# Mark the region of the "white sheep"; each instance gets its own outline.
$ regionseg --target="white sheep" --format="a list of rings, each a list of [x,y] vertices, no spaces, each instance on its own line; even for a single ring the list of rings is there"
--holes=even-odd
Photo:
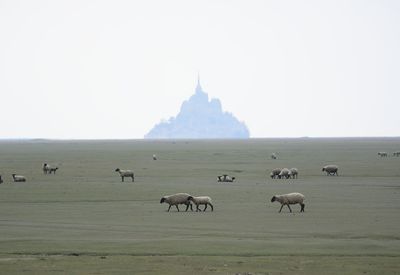
[[[49,174],[54,173],[54,175],[59,168],[57,167],[59,166],[48,165],[50,164],[44,163],[43,166],[43,170],[44,174]]]
[[[213,211],[213,207],[211,198],[207,196],[200,196],[196,197],[190,196],[189,195],[188,200],[193,202],[196,206],[196,212],[200,210],[199,207],[199,205],[205,205],[204,209],[202,210],[204,211],[206,210],[208,205],[210,205],[211,209],[211,211]]]
[[[217,181],[220,182],[233,182],[235,179],[235,177],[231,177],[225,174],[221,176],[217,176]]]
[[[298,169],[296,168],[291,168],[290,170],[290,174],[293,179],[296,178],[298,178]]]
[[[336,165],[327,165],[322,168],[322,171],[327,173],[327,175],[335,175],[335,173],[338,177],[338,166]]]
[[[270,159],[277,159],[277,155],[274,153],[272,153],[270,157],[272,158]]]
[[[124,182],[124,178],[126,177],[130,177],[132,178],[132,182],[134,182],[134,175],[133,171],[129,170],[122,170],[118,168],[114,171],[117,172],[120,174],[122,182]]]
[[[288,179],[289,177],[290,179],[291,174],[290,170],[287,168],[283,168],[279,174],[278,177],[279,179],[284,178]]]
[[[156,154],[153,154],[153,160],[157,160],[157,158]]]
[[[12,174],[12,175],[14,182],[26,182],[26,178],[24,176],[20,175]]]
[[[270,176],[273,180],[274,179],[279,176],[280,173],[282,169],[278,168],[275,168],[275,170],[274,168],[270,174]]]
[[[299,204],[301,205],[301,209],[300,212],[304,212],[305,205],[304,202],[305,198],[303,194],[299,193],[288,193],[290,194],[275,195],[272,197],[271,202],[273,202],[277,201],[281,203],[281,207],[279,211],[280,213],[284,205],[287,205],[291,213],[292,211],[289,205],[292,204]]]
[[[179,209],[178,205],[181,204],[185,204],[186,206],[186,210],[184,211],[187,211],[190,205],[191,210],[193,211],[192,205],[190,201],[187,199],[192,196],[186,193],[178,193],[176,194],[175,194],[167,196],[163,196],[160,201],[160,204],[164,203],[164,202],[169,204],[169,207],[167,211],[168,213],[172,205],[176,206],[176,207],[179,213]]]
[[[388,156],[387,152],[378,152],[378,155],[381,157],[387,157]]]

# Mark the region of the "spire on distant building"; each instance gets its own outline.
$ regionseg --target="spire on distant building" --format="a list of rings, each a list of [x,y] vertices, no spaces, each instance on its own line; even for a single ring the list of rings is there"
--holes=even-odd
[[[200,84],[200,76],[198,73],[198,80],[196,89],[196,93],[198,93],[203,92],[202,88]]]

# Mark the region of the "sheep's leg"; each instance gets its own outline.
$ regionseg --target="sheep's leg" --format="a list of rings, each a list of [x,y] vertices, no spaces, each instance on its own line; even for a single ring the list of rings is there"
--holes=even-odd
[[[175,205],[177,209],[178,213],[179,211],[180,213],[178,205]]]
[[[304,212],[305,204],[301,204],[301,211],[299,212]]]
[[[279,212],[280,213],[284,205],[282,204],[280,209]]]
[[[199,206],[200,205],[196,205],[196,212],[199,212],[200,211]]]
[[[132,176],[132,182],[134,182],[134,176]]]
[[[203,212],[206,211],[207,207],[207,204],[205,204],[205,206],[203,210]]]
[[[209,204],[211,208],[211,211],[213,211],[213,206],[210,202]]]
[[[186,204],[186,208],[185,212],[187,212],[189,207],[189,204]]]
[[[122,182],[124,182],[124,176],[121,176]]]
[[[169,205],[169,207],[167,211],[168,212],[169,212],[172,205]]]
[[[292,211],[290,207],[288,203],[287,205],[289,209],[291,213]]]

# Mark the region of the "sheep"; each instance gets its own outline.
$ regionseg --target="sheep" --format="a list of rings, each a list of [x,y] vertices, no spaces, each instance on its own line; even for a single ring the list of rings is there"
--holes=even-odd
[[[12,174],[12,175],[14,182],[26,182],[26,178],[24,176],[20,175]]]
[[[400,151],[397,151],[393,153],[393,156],[399,157],[400,155]]]
[[[322,171],[327,173],[327,175],[334,175],[338,176],[338,166],[336,165],[327,165],[322,168]]]
[[[196,197],[190,196],[188,197],[188,201],[192,201],[196,206],[196,212],[201,211],[199,208],[199,205],[205,205],[203,212],[206,210],[208,205],[210,205],[211,209],[211,211],[213,211],[213,207],[211,198],[207,196],[200,196]]]
[[[273,160],[277,159],[277,155],[274,153],[272,153],[270,157],[272,158],[270,159],[275,159]]]
[[[157,160],[157,158],[156,154],[153,154],[152,158],[153,156],[153,160]]]
[[[293,179],[296,178],[298,178],[298,169],[296,168],[291,168],[290,170],[290,174]]]
[[[120,174],[122,182],[124,182],[124,178],[126,177],[130,177],[132,178],[132,182],[134,182],[134,175],[133,171],[129,170],[122,170],[118,168],[114,171],[117,172]]]
[[[175,194],[167,196],[163,196],[160,201],[160,204],[164,203],[164,202],[169,204],[169,207],[167,211],[168,213],[170,210],[171,206],[175,205],[179,213],[179,209],[178,205],[181,204],[185,204],[186,206],[186,210],[184,211],[187,211],[190,206],[191,211],[193,211],[192,205],[189,199],[188,201],[188,198],[192,196],[186,193],[178,193],[176,194]]]
[[[378,152],[378,155],[381,157],[387,157],[388,156],[387,152]]]
[[[279,213],[280,213],[284,205],[287,205],[290,211],[291,213],[292,211],[289,205],[292,204],[299,204],[301,205],[301,209],[300,212],[304,212],[305,205],[304,202],[305,198],[303,194],[299,193],[288,193],[290,194],[275,195],[272,197],[271,202],[273,202],[277,201],[281,203],[281,207],[279,211]]]
[[[288,179],[288,177],[289,179],[291,175],[291,171],[287,168],[283,168],[279,174],[278,177],[279,179],[284,178]]]
[[[2,176],[0,174],[0,184],[3,183]]]
[[[221,176],[217,176],[217,181],[220,182],[233,182],[235,179],[235,177],[231,177],[225,174]]]
[[[275,170],[274,168],[270,174],[270,176],[273,180],[274,179],[279,176],[279,173],[280,175],[282,169],[278,168],[275,168]]]
[[[43,164],[43,169],[42,167],[44,174],[51,174],[53,171],[54,175],[59,168],[57,167],[59,166],[53,166],[46,163]]]

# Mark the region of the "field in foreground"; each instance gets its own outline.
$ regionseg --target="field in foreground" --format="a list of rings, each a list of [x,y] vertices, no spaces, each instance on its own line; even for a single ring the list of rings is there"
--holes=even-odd
[[[6,274],[34,273],[41,274],[63,273],[68,274],[152,273],[177,274],[197,273],[206,274],[226,274],[247,273],[258,274],[301,273],[305,274],[372,273],[396,274],[400,268],[400,157],[378,158],[377,151],[391,152],[400,150],[400,139],[268,139],[233,141],[42,141],[0,142],[0,173],[5,181],[0,187],[0,270]],[[214,199],[215,211],[206,213],[166,211],[167,205],[158,203],[162,195],[183,192],[197,195],[209,195]],[[306,213],[298,213],[300,206],[293,206],[293,214],[285,208],[278,214],[279,205],[269,202],[273,194],[300,192],[306,196]],[[298,180],[273,180],[268,177],[269,171],[276,167],[297,167],[301,173]],[[118,174],[113,171],[117,168],[136,170],[135,182],[121,183]],[[321,167],[329,162],[340,165],[339,177],[328,177],[322,174]],[[60,168],[56,175],[43,175],[41,168],[43,162],[59,164]],[[237,177],[237,182],[226,184],[216,184],[216,176],[224,173]],[[11,173],[23,174],[29,179],[26,183],[11,183]],[[273,151],[279,155],[276,161],[268,157]],[[151,160],[153,153],[158,155],[158,161]]]

